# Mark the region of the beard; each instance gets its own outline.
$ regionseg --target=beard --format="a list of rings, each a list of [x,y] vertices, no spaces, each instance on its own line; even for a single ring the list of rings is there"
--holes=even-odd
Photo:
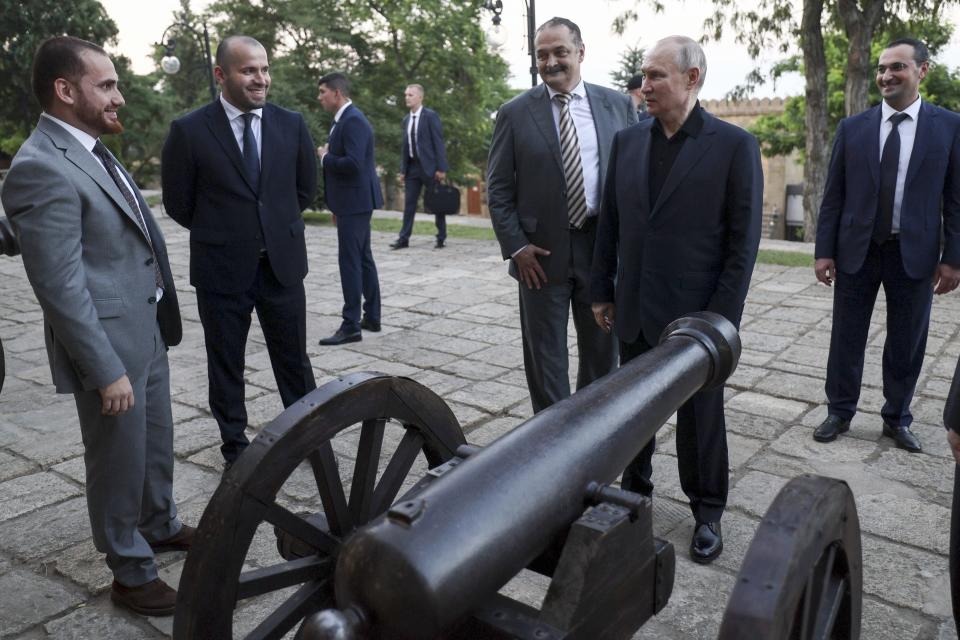
[[[91,130],[96,132],[100,135],[118,134],[123,132],[124,128],[119,118],[115,119],[110,117],[105,109],[97,107],[89,102],[81,93],[77,100],[76,109],[76,115],[79,120]]]

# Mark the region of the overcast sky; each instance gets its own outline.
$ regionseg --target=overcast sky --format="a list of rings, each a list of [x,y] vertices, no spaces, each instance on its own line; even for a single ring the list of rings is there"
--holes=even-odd
[[[627,7],[634,6],[633,0],[539,0],[536,4],[536,17],[538,24],[555,15],[571,18],[581,27],[586,47],[582,73],[586,81],[609,85],[611,72],[617,68],[620,54],[630,45],[648,47],[658,39],[672,34],[683,34],[697,37],[701,36],[703,19],[710,13],[711,0],[668,0],[665,14],[655,14],[643,3],[636,4],[641,18],[623,37],[614,34],[610,27],[614,17]],[[172,21],[173,12],[179,8],[179,0],[153,0],[143,3],[126,0],[100,0],[119,27],[119,50],[133,61],[134,69],[142,73],[152,70],[152,44],[159,40],[164,27]],[[753,65],[743,46],[728,37],[727,41],[705,45],[708,64],[707,80],[701,94],[704,99],[720,98],[742,81]],[[504,0],[503,24],[509,38],[501,53],[511,66],[511,85],[520,88],[530,86],[529,59],[526,49],[524,0]],[[775,87],[768,85],[756,92],[758,96],[784,96],[802,93],[803,79],[797,76],[783,80]],[[952,67],[960,66],[960,33],[939,60]],[[209,4],[209,0],[193,0],[194,11],[201,11]],[[947,16],[956,25],[960,10],[952,9]],[[771,52],[764,60],[769,63],[779,57]],[[484,12],[484,26],[490,26],[490,14]]]

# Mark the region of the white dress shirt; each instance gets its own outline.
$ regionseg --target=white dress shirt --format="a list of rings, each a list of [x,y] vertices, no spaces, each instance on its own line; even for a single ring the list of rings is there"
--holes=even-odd
[[[569,104],[570,111],[577,134],[584,181],[585,198],[589,217],[598,215],[599,210],[600,189],[599,180],[600,161],[596,129],[589,100],[587,97],[583,80],[571,91],[571,98]],[[560,103],[553,98],[560,93],[547,86],[558,137],[559,131]]]
[[[880,154],[881,159],[886,140],[892,130],[892,124],[889,119],[892,115],[903,113],[908,116],[899,124],[898,129],[901,143],[899,156],[891,232],[899,233],[900,229],[901,211],[906,177],[911,157],[916,134],[917,122],[922,100],[918,97],[911,105],[901,112],[896,111],[884,101],[881,104],[881,125],[879,130]]]
[[[244,112],[229,103],[221,92],[220,100],[232,129],[242,155],[243,149],[243,143],[244,121],[242,117]],[[258,108],[250,111],[255,117],[251,119],[251,124],[250,124],[257,148],[258,157],[262,157],[261,150],[261,130],[262,108]]]
[[[422,114],[423,108],[421,105],[415,112],[410,113],[411,118],[407,128],[408,146],[408,156],[413,159],[414,153],[414,127],[419,131],[420,118]]]
[[[91,155],[104,170],[112,183],[113,179],[103,162],[97,154],[93,153],[93,149],[98,139],[85,132],[47,113],[43,112],[41,116],[47,118],[63,128],[75,138]],[[138,208],[137,214],[143,218],[144,216],[139,204],[138,192],[127,180],[123,171],[118,171],[117,173],[124,185],[133,196]],[[156,299],[158,303],[163,295],[163,288],[158,287],[156,290]],[[148,240],[152,243],[149,233],[144,223],[144,231]]]

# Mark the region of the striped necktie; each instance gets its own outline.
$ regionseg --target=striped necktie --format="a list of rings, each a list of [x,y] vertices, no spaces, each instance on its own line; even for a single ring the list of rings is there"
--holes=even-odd
[[[561,156],[565,180],[569,222],[572,227],[579,229],[586,220],[587,215],[582,164],[577,133],[570,110],[569,104],[572,97],[570,94],[558,94],[554,97],[560,105],[559,127]]]

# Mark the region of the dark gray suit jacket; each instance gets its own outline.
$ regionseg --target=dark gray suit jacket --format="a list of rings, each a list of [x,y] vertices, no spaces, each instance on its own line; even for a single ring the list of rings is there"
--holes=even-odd
[[[57,392],[72,393],[105,387],[125,374],[135,382],[155,357],[154,338],[158,325],[167,346],[178,344],[181,338],[181,320],[163,236],[130,176],[126,176],[136,195],[161,268],[165,292],[157,304],[153,260],[149,244],[124,197],[98,160],[68,130],[42,116],[36,129],[18,151],[3,186],[2,202],[17,234],[27,275],[43,310],[47,351]]]
[[[558,284],[566,279],[569,262],[569,225],[559,138],[546,85],[542,84],[512,99],[501,107],[498,113],[489,156],[487,182],[488,204],[494,228],[505,260],[525,245],[532,243],[551,252],[551,256],[541,256],[540,260],[549,284]],[[637,121],[636,112],[628,96],[600,86],[584,82],[596,129],[600,164],[599,184],[603,186],[612,139],[615,133]],[[510,267],[511,276],[518,277],[512,261]]]

